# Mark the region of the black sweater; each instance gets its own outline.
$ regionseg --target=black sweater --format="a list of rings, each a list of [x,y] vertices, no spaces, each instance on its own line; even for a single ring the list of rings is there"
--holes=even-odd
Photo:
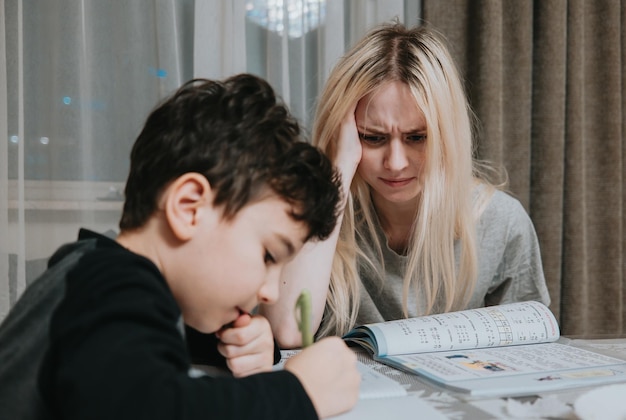
[[[179,419],[317,419],[314,407],[298,379],[286,370],[253,375],[245,378],[199,376],[190,370],[192,361],[186,340],[180,311],[161,273],[151,261],[127,250],[111,239],[83,230],[80,239],[97,236],[97,244],[94,250],[87,252],[67,275],[65,296],[52,316],[49,333],[49,348],[43,360],[39,375],[39,388],[45,402],[58,419]],[[205,357],[204,363],[224,364],[215,347],[217,341],[213,337],[193,343],[205,343],[202,351],[191,351]]]

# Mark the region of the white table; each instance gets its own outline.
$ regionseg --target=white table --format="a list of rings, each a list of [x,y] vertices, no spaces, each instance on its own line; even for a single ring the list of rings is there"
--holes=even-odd
[[[371,381],[364,377],[362,389],[362,397],[352,411],[332,418],[334,420],[378,420],[387,418],[395,420],[414,419],[457,419],[461,420],[526,418],[579,419],[573,404],[583,395],[590,392],[590,387],[549,393],[545,395],[511,398],[500,398],[466,401],[411,374],[405,373],[374,361],[365,351],[355,350],[362,366],[373,371],[372,375],[383,376],[393,381],[405,390],[404,396],[392,395],[376,398],[364,394],[375,392],[371,387]],[[574,340],[570,342],[577,346],[590,348],[595,351],[626,360],[626,338],[618,339]],[[597,404],[597,418],[608,419],[623,407],[626,411],[626,392],[620,401],[613,401],[614,405]],[[595,387],[605,389],[620,386],[626,389],[626,384]]]

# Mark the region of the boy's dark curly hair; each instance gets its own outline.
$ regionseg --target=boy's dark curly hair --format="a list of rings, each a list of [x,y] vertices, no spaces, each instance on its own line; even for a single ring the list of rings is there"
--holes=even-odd
[[[132,149],[130,170],[125,189],[125,202],[119,226],[122,231],[141,227],[156,210],[158,196],[169,183],[185,173],[196,172],[204,175],[216,193],[214,205],[223,205],[225,219],[232,219],[241,208],[270,190],[294,206],[292,217],[310,227],[308,238],[324,239],[330,235],[336,223],[340,193],[339,176],[326,156],[300,137],[300,127],[266,81],[250,74],[241,74],[222,81],[199,79],[189,81],[150,114]]]

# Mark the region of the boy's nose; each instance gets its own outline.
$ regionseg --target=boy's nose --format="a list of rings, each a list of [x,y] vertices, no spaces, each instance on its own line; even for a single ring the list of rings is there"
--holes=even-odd
[[[281,272],[281,270],[277,269],[272,269],[268,274],[268,276],[265,282],[259,291],[259,300],[263,303],[271,304],[277,302],[279,295],[279,283]]]

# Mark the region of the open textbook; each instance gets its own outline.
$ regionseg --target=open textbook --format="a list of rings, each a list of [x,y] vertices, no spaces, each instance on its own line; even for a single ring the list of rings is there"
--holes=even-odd
[[[528,395],[540,392],[617,382],[626,382],[626,361],[558,342],[560,334],[558,324],[554,316],[546,306],[538,302],[523,302],[365,325],[357,327],[343,337],[349,343],[356,343],[369,351],[375,360],[401,370],[416,374],[450,390],[476,397],[487,397]]]

